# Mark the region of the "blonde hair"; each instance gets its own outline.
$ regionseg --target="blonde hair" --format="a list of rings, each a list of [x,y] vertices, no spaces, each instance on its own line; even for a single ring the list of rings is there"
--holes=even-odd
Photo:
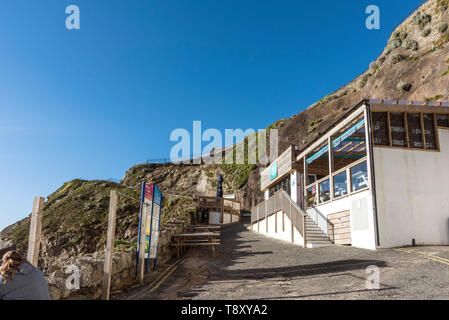
[[[23,258],[20,254],[15,251],[8,251],[8,252],[4,254],[0,268],[0,274],[3,278],[6,281],[12,279],[14,275],[14,272],[19,270],[19,266],[27,262],[25,258]]]

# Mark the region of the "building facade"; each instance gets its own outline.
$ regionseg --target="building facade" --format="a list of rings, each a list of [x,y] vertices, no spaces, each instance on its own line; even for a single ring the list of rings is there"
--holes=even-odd
[[[324,133],[301,151],[295,153],[292,146],[261,173],[261,188],[265,195],[265,201],[252,211],[252,230],[260,230],[260,224],[270,224],[270,216],[286,215],[288,219],[299,221],[290,233],[298,232],[297,239],[302,237],[301,241],[291,241],[309,247],[331,244],[349,245],[370,249],[396,247],[414,244],[439,245],[449,245],[449,202],[444,198],[449,191],[449,103],[384,100],[363,100],[355,106]],[[280,206],[267,205],[279,193],[299,209],[299,218],[289,213],[276,211]],[[262,233],[274,237],[279,237],[264,225]]]

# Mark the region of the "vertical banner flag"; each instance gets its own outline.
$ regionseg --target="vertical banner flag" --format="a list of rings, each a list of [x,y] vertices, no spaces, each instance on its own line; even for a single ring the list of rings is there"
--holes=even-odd
[[[158,247],[159,233],[160,223],[160,219],[162,203],[162,195],[157,185],[154,185],[153,200],[153,211],[151,223],[150,238],[150,258],[156,258],[157,254]]]
[[[142,194],[141,215],[140,219],[144,219],[143,228],[139,228],[139,243],[138,252],[140,252],[142,243],[144,252],[142,257],[148,261],[146,261],[145,273],[148,273],[149,260],[157,258],[158,243],[160,231],[160,221],[162,202],[162,195],[159,189],[155,183],[144,183],[142,190]],[[155,265],[156,267],[156,260]]]
[[[153,195],[155,183],[148,183],[146,185],[145,183],[144,198],[144,207],[148,208],[147,209],[142,211],[146,214],[146,229],[144,234],[145,240],[145,258],[147,259],[150,257],[148,256],[150,244],[151,224],[152,219],[153,203]]]

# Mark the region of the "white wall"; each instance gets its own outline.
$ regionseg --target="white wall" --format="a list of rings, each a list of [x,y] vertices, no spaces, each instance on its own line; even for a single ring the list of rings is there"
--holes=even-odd
[[[224,213],[223,220],[223,224],[226,224],[239,222],[239,217],[237,215],[233,215],[229,213]]]
[[[227,224],[231,223],[231,214],[224,213],[223,218],[223,224]]]
[[[284,232],[282,229],[282,210],[268,217],[268,234],[266,228],[266,223],[265,219],[260,221],[260,229],[258,229],[258,223],[252,224],[253,231],[258,232],[264,235],[280,240],[292,243],[292,233],[291,235],[292,226],[291,222],[287,215],[284,216]],[[296,228],[293,228],[294,232],[294,244],[302,246],[304,245],[304,240]],[[275,227],[276,225],[276,215],[277,217],[277,233]]]
[[[221,212],[210,212],[209,215],[209,224],[213,224],[213,225],[217,224],[221,224]]]
[[[291,199],[296,203],[298,203],[298,198],[299,200],[298,193],[299,188],[298,183],[298,177],[299,175],[296,170],[290,175],[290,181],[291,195]]]
[[[373,210],[372,194],[370,190],[366,190],[319,206],[313,208],[307,209],[307,214],[317,223],[321,230],[323,230],[327,235],[327,216],[330,214],[346,211],[350,212],[352,246],[368,249],[376,250],[375,225]]]
[[[416,239],[416,244],[439,245],[449,245],[449,130],[439,129],[440,152],[433,152],[388,148],[374,148],[374,157],[380,245],[382,247],[391,247],[407,245],[411,245],[412,239]]]

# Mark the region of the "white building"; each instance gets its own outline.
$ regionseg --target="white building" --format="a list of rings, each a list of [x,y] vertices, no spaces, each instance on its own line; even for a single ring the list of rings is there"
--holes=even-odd
[[[265,201],[252,210],[252,230],[276,238],[311,247],[335,243],[370,249],[395,247],[410,245],[449,245],[449,202],[446,197],[449,193],[449,103],[384,100],[362,100],[323,134],[298,153],[292,146],[261,173],[261,189],[265,194]]]

